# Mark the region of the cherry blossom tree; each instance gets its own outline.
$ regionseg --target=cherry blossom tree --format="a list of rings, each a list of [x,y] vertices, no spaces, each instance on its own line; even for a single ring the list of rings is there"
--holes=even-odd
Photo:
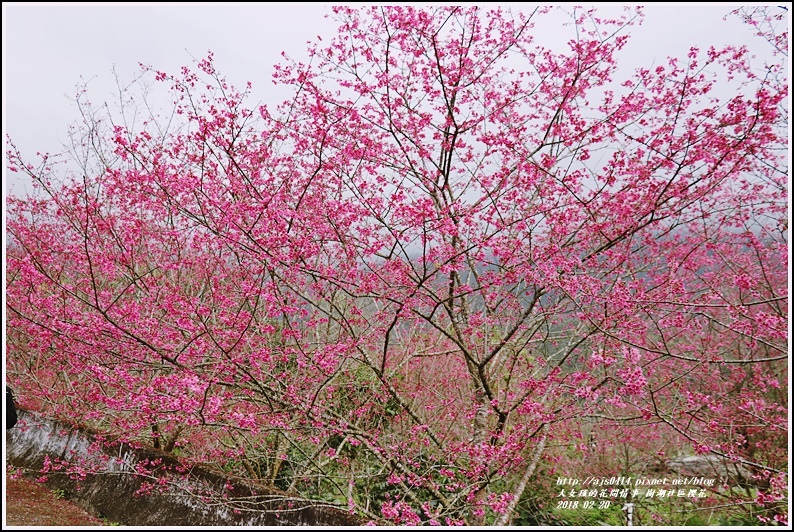
[[[118,112],[92,107],[81,91],[77,99],[84,120],[73,129],[69,168],[56,156],[32,166],[11,144],[9,168],[30,176],[37,193],[8,201],[7,290],[8,370],[24,403],[193,460],[212,463],[312,499],[332,502],[368,518],[399,524],[509,524],[543,474],[582,475],[591,465],[585,428],[608,448],[618,442],[634,453],[628,462],[604,461],[594,475],[619,474],[684,453],[715,455],[752,472],[755,515],[786,521],[788,188],[787,85],[783,60],[758,67],[746,47],[700,50],[631,72],[622,72],[619,60],[643,14],[633,8],[608,17],[578,7],[567,14],[570,39],[563,51],[538,45],[533,28],[559,16],[561,10],[541,8],[522,15],[496,8],[334,7],[339,33],[326,45],[318,38],[307,65],[284,58],[273,80],[294,89],[294,97],[276,107],[254,107],[216,71],[211,56],[176,76],[144,66],[141,80],[169,87],[174,103],[168,112],[151,112],[144,96],[123,88]]]

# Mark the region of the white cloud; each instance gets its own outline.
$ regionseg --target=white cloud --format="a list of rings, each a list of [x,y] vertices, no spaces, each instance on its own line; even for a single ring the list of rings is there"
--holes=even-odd
[[[334,31],[333,23],[324,17],[330,10],[323,4],[312,3],[142,4],[39,4],[3,3],[3,132],[9,134],[23,153],[32,156],[38,151],[58,151],[66,140],[67,126],[79,117],[72,98],[77,82],[88,79],[92,100],[112,98],[115,85],[111,71],[114,67],[123,80],[130,80],[138,71],[138,62],[150,64],[159,70],[174,72],[183,65],[192,65],[191,56],[202,59],[210,49],[214,52],[216,68],[233,84],[241,88],[248,80],[254,84],[253,99],[274,105],[290,95],[274,88],[271,82],[272,66],[281,60],[282,50],[297,58],[305,56],[306,42],[321,34],[328,42]],[[633,66],[661,61],[668,55],[684,55],[693,43],[704,47],[752,38],[752,33],[735,18],[727,21],[721,19],[737,5],[655,4],[645,8],[646,22],[633,33],[629,49],[622,54],[622,59]],[[559,32],[559,28],[538,24],[536,31]],[[5,182],[6,191],[20,192],[18,183]]]

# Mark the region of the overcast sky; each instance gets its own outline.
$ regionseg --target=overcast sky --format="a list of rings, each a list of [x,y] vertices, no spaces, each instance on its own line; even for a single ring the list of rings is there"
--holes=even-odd
[[[27,3],[3,2],[3,134],[8,133],[24,154],[32,158],[37,151],[58,152],[65,141],[67,128],[78,116],[72,97],[80,80],[88,81],[89,93],[94,103],[112,98],[114,86],[112,68],[124,79],[132,79],[140,61],[167,72],[176,72],[179,67],[192,64],[192,57],[203,58],[209,49],[213,51],[217,70],[239,88],[250,80],[254,85],[252,102],[261,101],[272,106],[290,95],[276,90],[270,81],[274,64],[280,62],[282,50],[294,58],[304,57],[307,41],[321,34],[327,43],[335,32],[334,24],[324,17],[330,10],[325,3],[230,3],[176,4],[118,3],[97,4]],[[738,4],[652,4],[646,8],[646,20],[641,28],[634,30],[626,60],[637,66],[670,56],[684,56],[691,45],[740,44],[752,38],[752,32],[735,18],[722,18]],[[4,190],[17,194],[24,193],[16,176],[9,177],[3,164]],[[553,37],[560,29],[539,25],[538,29]]]

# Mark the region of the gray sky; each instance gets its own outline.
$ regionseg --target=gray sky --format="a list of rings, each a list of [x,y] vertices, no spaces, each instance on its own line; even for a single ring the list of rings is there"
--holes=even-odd
[[[304,58],[306,42],[321,34],[327,43],[335,32],[333,23],[324,17],[330,10],[326,4],[312,3],[135,4],[115,3],[100,4],[26,3],[3,2],[3,133],[9,135],[28,158],[34,158],[37,151],[57,152],[66,141],[67,127],[79,117],[72,97],[80,80],[89,80],[89,100],[96,103],[112,98],[115,85],[111,71],[114,67],[123,80],[130,80],[137,73],[139,61],[173,74],[183,65],[192,65],[192,57],[203,58],[209,49],[213,51],[217,70],[238,88],[250,80],[254,86],[251,103],[261,101],[272,106],[288,97],[288,93],[277,91],[270,81],[274,64],[280,62],[282,50],[294,58]],[[652,4],[646,8],[646,22],[634,32],[623,58],[629,66],[647,66],[655,60],[657,64],[669,55],[684,56],[691,45],[740,44],[752,38],[752,32],[735,18],[723,21],[723,16],[740,4]],[[3,164],[5,193],[21,194],[25,192],[16,174],[8,174]],[[546,33],[548,40],[560,35],[560,28],[539,24],[537,31]],[[512,4],[525,9],[530,4]]]

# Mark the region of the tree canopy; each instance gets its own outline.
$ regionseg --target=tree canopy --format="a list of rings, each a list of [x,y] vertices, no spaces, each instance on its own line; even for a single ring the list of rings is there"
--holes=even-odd
[[[31,408],[67,417],[130,441],[147,442],[189,461],[205,462],[380,522],[399,524],[533,524],[559,522],[559,479],[662,475],[672,459],[698,454],[748,472],[740,480],[723,478],[704,495],[675,499],[682,508],[724,507],[728,520],[787,521],[788,123],[787,35],[767,33],[774,9],[739,12],[760,31],[759,46],[777,45],[776,62],[758,64],[746,47],[711,48],[625,73],[618,65],[643,15],[633,8],[610,18],[582,8],[570,12],[571,38],[564,51],[536,45],[534,31],[555,8],[516,14],[496,7],[334,7],[338,33],[310,48],[311,62],[278,64],[273,81],[294,88],[294,97],[275,107],[248,105],[248,92],[230,86],[208,57],[174,75],[144,65],[141,80],[169,90],[173,107],[151,110],[144,96],[125,88],[119,112],[92,106],[84,92],[77,99],[84,120],[75,126],[69,151],[32,166],[10,145],[8,168],[30,176],[37,193],[7,200],[6,293],[7,371],[21,402]],[[647,498],[634,494],[636,519],[681,524]],[[619,509],[629,494],[597,495]]]

